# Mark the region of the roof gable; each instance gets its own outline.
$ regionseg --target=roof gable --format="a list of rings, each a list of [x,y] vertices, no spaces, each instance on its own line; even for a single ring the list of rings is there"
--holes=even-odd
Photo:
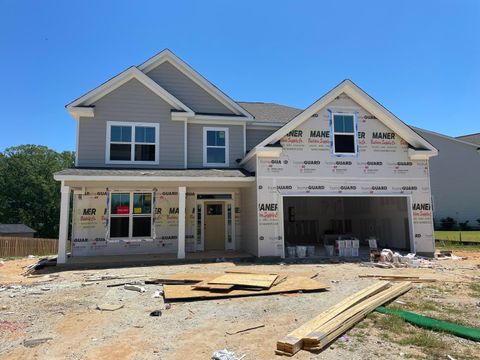
[[[193,115],[193,111],[182,102],[135,67],[131,67],[79,98],[68,104],[66,107],[69,112],[73,117],[77,118],[80,116],[93,116],[93,108],[91,108],[92,104],[106,95],[133,79],[137,80],[169,104],[175,109]],[[89,115],[86,115],[88,109]]]
[[[210,96],[224,106],[234,114],[244,116],[250,119],[253,118],[251,114],[241,106],[215,86],[200,74],[169,50],[165,49],[145,62],[138,66],[138,69],[147,74],[166,62],[170,63],[174,67],[197,86],[207,93]]]
[[[256,148],[261,148],[278,141],[289,132],[294,129],[307,120],[343,93],[344,93],[362,107],[373,115],[386,126],[400,136],[415,149],[420,150],[426,155],[433,156],[437,154],[436,148],[423,138],[411,128],[372,98],[350,80],[345,80],[338,85],[319,99],[266,139],[256,146]]]

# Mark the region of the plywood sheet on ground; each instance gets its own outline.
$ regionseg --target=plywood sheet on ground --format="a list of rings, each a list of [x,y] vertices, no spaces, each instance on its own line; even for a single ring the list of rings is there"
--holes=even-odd
[[[321,291],[327,289],[328,286],[308,277],[291,275],[287,277],[284,281],[268,289],[255,291],[239,289],[234,289],[226,293],[211,292],[207,290],[198,290],[194,289],[189,285],[164,285],[164,296],[167,301],[182,301],[208,299],[263,295],[267,295],[294,292],[303,291],[308,292]]]
[[[218,277],[212,280],[208,281],[209,284],[228,284],[232,285],[252,287],[265,288],[270,288],[276,279],[277,279],[278,275],[265,274],[239,273],[229,273]]]

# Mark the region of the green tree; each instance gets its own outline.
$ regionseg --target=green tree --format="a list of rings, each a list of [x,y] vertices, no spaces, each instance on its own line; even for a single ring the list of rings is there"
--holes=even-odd
[[[21,145],[15,147],[11,147],[0,153],[0,223],[24,223],[37,231],[37,236],[54,238],[58,237],[60,202],[60,183],[53,179],[53,173],[74,166],[74,153],[67,151],[59,153],[45,146],[29,145]]]

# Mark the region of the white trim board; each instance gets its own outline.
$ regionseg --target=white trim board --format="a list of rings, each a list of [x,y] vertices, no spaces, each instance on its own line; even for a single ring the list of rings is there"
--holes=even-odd
[[[105,164],[116,164],[123,165],[127,164],[136,165],[134,164],[143,165],[158,165],[160,161],[160,123],[128,122],[107,121],[106,127],[105,150]],[[116,126],[131,127],[131,142],[117,142],[120,144],[127,144],[131,146],[131,160],[111,160],[110,158],[111,132],[111,126]],[[142,145],[142,144],[155,146],[155,161],[135,161],[135,146],[136,144]],[[137,143],[135,139],[135,135],[136,127],[151,127],[155,128],[155,143]]]
[[[125,181],[130,182],[206,182],[210,183],[219,182],[223,183],[228,182],[255,182],[256,178],[252,176],[248,177],[223,177],[193,176],[125,176],[91,175],[54,175],[54,179],[58,181],[95,181],[110,182],[112,183]]]
[[[165,49],[137,67],[140,70],[146,74],[161,64],[167,61],[174,66],[180,71],[208,93],[234,113],[238,115],[242,115],[249,119],[253,119],[253,116],[247,111],[210,82],[186,63],[178,57],[169,49]]]
[[[194,116],[194,112],[187,106],[142,72],[135,67],[131,67],[79,98],[68,104],[66,107],[70,113],[74,111],[78,112],[81,109],[89,109],[88,107],[101,98],[134,78],[139,81],[149,89],[177,110],[185,111],[186,115]],[[93,115],[93,107],[92,110],[92,117]]]
[[[295,129],[333,101],[339,96],[344,93],[373,115],[386,126],[400,136],[407,142],[415,148],[424,149],[423,154],[425,157],[435,156],[439,153],[436,148],[412,129],[366,93],[351,81],[347,79],[342,82],[315,102],[302,112],[255,147],[242,161],[240,165],[253,156],[257,149],[262,148],[269,144],[277,142],[290,131]]]
[[[203,127],[203,166],[208,168],[209,167],[229,167],[229,128],[217,127]],[[225,148],[225,163],[208,163],[207,156],[207,147]],[[225,134],[225,146],[207,146],[207,131],[223,131]]]

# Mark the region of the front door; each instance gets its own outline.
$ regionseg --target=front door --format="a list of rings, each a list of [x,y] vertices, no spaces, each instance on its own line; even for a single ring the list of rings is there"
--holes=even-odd
[[[204,229],[204,236],[205,250],[225,250],[225,202],[212,201],[210,202],[205,202]]]

